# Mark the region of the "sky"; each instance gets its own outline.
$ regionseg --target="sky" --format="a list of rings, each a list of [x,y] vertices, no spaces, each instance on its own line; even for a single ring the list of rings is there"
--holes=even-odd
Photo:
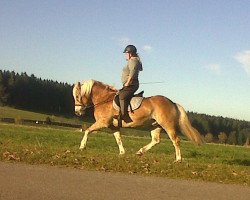
[[[0,69],[14,71],[18,73],[25,72],[29,75],[33,74],[39,78],[46,79],[73,84],[78,81],[93,79],[114,86],[118,89],[122,87],[121,80],[122,69],[126,63],[123,51],[127,44],[135,45],[141,58],[144,70],[139,74],[140,89],[145,91],[145,96],[162,95],[181,105],[188,111],[250,121],[250,0],[137,0],[73,0],[0,0]]]

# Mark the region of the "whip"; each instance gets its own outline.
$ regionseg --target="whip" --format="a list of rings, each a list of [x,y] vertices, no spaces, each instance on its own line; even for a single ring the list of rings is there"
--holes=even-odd
[[[145,84],[157,84],[166,83],[162,81],[159,82],[145,82],[139,83],[140,85]]]

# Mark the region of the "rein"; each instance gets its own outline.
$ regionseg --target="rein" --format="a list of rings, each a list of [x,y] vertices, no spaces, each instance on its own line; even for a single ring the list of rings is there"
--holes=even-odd
[[[104,101],[98,103],[85,106],[84,105],[79,103],[80,104],[75,104],[75,106],[80,106],[84,107],[84,111],[85,110],[89,108],[93,108],[106,103],[113,101],[113,99],[109,100],[111,99]]]
[[[100,102],[99,103],[87,106],[87,108],[96,107],[103,104],[113,101],[113,99],[109,100],[108,100]]]

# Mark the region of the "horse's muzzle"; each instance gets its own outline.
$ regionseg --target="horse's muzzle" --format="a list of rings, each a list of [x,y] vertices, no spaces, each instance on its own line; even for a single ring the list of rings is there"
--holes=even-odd
[[[75,114],[78,116],[83,116],[85,113],[85,108],[83,107],[78,108],[80,107],[78,106],[76,106],[75,109]]]

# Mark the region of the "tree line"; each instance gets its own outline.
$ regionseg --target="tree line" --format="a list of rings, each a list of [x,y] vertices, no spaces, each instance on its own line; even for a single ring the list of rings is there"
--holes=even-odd
[[[73,111],[72,86],[66,83],[58,83],[57,81],[47,80],[43,80],[40,78],[36,78],[33,74],[29,76],[25,73],[20,74],[13,72],[0,70],[0,106],[9,106],[17,108],[35,111],[47,113],[50,113],[66,115],[72,115]]]
[[[220,117],[205,115],[207,114],[199,114],[191,112],[187,112],[192,125],[205,137],[205,141],[208,142],[213,142],[226,144],[239,145],[250,145],[249,138],[250,140],[250,122],[248,121],[240,120],[229,118],[225,118],[221,116]]]
[[[74,103],[72,93],[72,85],[50,80],[43,80],[34,76],[33,73],[30,77],[25,73],[18,74],[14,72],[0,70],[0,106],[9,106],[21,109],[31,110],[38,112],[58,114],[70,116],[74,115]],[[243,145],[249,144],[250,132],[250,122],[247,121],[221,117],[212,116],[190,112],[187,113],[192,124],[205,138],[206,142],[214,142]]]

